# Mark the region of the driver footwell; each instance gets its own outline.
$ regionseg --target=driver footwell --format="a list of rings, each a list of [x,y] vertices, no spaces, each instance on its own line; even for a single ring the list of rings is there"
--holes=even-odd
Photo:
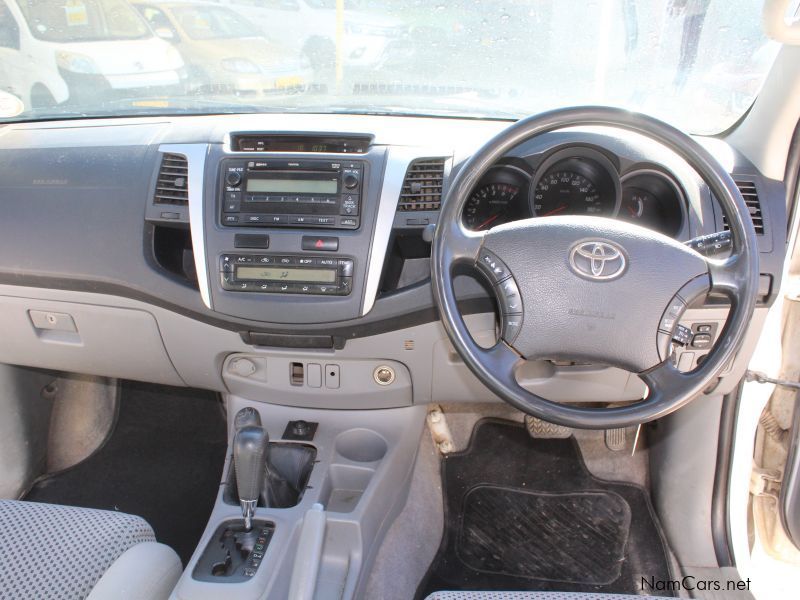
[[[444,534],[439,551],[418,590],[417,599],[439,590],[546,590],[637,594],[642,590],[643,580],[666,581],[672,579],[664,539],[646,491],[640,486],[594,478],[586,468],[575,439],[531,439],[522,424],[486,418],[476,425],[467,450],[443,458],[442,467],[445,520]]]

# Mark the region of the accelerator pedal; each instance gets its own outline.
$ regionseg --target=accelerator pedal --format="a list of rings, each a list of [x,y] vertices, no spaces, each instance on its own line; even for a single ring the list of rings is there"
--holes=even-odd
[[[572,436],[572,428],[567,427],[547,422],[532,416],[526,414],[525,419],[526,429],[531,437],[535,439],[563,439]]]

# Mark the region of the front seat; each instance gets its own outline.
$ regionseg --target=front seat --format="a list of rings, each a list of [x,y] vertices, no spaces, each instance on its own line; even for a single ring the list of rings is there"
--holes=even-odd
[[[173,549],[155,541],[155,535],[149,524],[140,517],[118,512],[12,500],[0,500],[0,598],[28,599],[91,600],[121,599],[126,600],[159,600],[168,597],[182,573],[181,561]]]

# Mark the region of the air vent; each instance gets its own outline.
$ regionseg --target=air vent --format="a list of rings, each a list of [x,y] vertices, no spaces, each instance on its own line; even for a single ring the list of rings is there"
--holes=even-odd
[[[164,153],[162,159],[154,196],[154,204],[184,205],[188,204],[188,165],[185,157],[177,154]]]
[[[440,210],[442,196],[445,158],[426,158],[413,161],[407,171],[403,184],[398,207],[399,211],[427,211]]]
[[[736,184],[739,189],[748,208],[756,234],[761,235],[765,234],[765,229],[760,201],[755,183],[751,181],[735,181]],[[730,229],[726,218],[723,214],[724,230]]]

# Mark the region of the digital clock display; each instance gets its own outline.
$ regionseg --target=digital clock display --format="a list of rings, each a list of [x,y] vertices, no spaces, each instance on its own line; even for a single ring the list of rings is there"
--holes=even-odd
[[[337,274],[336,271],[331,269],[306,269],[275,267],[249,266],[236,266],[236,279],[244,281],[275,281],[296,282],[321,283],[335,283]]]

